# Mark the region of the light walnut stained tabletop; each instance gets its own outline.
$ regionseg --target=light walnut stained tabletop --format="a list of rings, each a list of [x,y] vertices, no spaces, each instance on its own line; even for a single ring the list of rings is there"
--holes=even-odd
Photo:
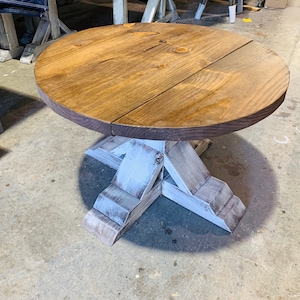
[[[93,28],[69,35],[52,44],[41,54],[36,63],[35,74],[39,92],[44,102],[60,115],[76,123],[104,134],[155,140],[190,140],[211,137],[235,131],[250,126],[272,113],[284,100],[289,81],[289,71],[284,61],[277,55],[266,47],[246,37],[229,32],[195,25],[155,23],[137,23]]]

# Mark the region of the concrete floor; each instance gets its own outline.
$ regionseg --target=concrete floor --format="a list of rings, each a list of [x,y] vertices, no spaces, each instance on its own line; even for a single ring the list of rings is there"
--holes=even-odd
[[[241,131],[213,139],[213,145],[202,157],[212,174],[228,183],[232,189],[248,206],[248,210],[232,235],[164,198],[157,200],[115,245],[110,247],[95,238],[81,227],[82,219],[93,203],[98,193],[107,186],[115,171],[84,155],[84,151],[97,142],[101,135],[72,123],[54,113],[40,101],[36,90],[33,72],[35,64],[25,65],[16,60],[11,60],[0,65],[0,116],[5,130],[0,137],[0,299],[300,299],[300,250],[299,203],[300,134],[299,107],[300,57],[299,27],[300,5],[299,0],[290,0],[286,9],[263,9],[257,12],[244,11],[243,15],[238,16],[235,24],[229,24],[226,17],[194,21],[193,16],[198,3],[185,3],[179,11],[181,18],[178,22],[213,26],[243,34],[266,45],[283,57],[291,70],[291,81],[285,102],[276,112],[256,125]],[[110,2],[99,5],[87,1],[60,8],[61,17],[69,26],[79,30],[87,26],[85,20],[92,22],[91,26],[105,25],[111,21]],[[140,16],[139,8],[144,4],[131,5],[130,19],[134,21]],[[243,22],[243,18],[252,18],[252,23]],[[84,4],[87,8],[82,15]]]

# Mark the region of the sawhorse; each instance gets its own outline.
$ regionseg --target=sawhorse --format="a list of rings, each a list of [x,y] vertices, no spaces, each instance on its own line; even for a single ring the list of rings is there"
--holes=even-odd
[[[170,22],[174,21],[179,18],[173,0],[148,0],[145,10],[143,14],[141,22],[144,23],[149,23],[154,21],[155,18],[157,22]],[[128,13],[127,0],[113,0],[113,24],[121,24],[128,23]]]
[[[20,61],[24,63],[32,63],[40,53],[54,40],[58,38],[63,34],[71,33],[71,30],[58,18],[58,14],[56,0],[47,0],[44,5],[42,5],[24,1],[12,0],[0,0],[0,10],[1,14],[0,25],[1,41],[0,47],[4,49],[3,58],[1,54],[0,62],[18,56],[22,53]],[[27,44],[23,52],[22,51],[23,48],[19,46],[13,21],[12,14],[17,14],[34,17],[38,16],[40,20],[31,43]]]

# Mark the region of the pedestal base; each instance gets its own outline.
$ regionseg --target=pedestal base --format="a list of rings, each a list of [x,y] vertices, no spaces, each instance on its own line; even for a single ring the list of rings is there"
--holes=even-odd
[[[190,143],[185,141],[173,142],[130,139],[121,137],[107,137],[85,153],[117,170],[110,186],[100,193],[93,207],[84,218],[83,225],[86,229],[98,238],[110,245],[114,244],[118,239],[160,195],[164,196],[224,229],[230,232],[235,228],[245,212],[246,208],[240,199],[234,195],[226,183],[212,176],[207,169]]]

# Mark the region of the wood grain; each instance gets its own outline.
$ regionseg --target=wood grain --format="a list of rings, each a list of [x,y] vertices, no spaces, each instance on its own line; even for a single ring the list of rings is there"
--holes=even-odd
[[[57,41],[43,52],[36,63],[35,74],[39,92],[44,102],[59,114],[82,126],[110,135],[159,140],[184,140],[201,139],[235,131],[251,125],[271,114],[283,101],[289,82],[289,71],[283,60],[272,51],[248,38],[228,32],[201,26],[180,24],[144,23],[93,28],[70,35]]]

